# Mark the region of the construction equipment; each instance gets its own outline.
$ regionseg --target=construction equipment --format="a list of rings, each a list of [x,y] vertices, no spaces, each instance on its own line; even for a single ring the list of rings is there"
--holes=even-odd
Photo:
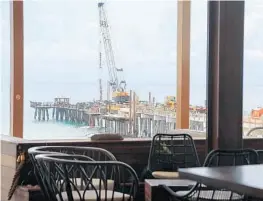
[[[174,96],[167,96],[165,100],[165,104],[167,107],[171,109],[175,109],[176,107],[176,97]]]
[[[165,99],[165,106],[170,109],[176,109],[177,104],[176,101],[176,97],[174,96],[167,96]],[[189,105],[189,111],[192,112],[202,113],[206,113],[207,110],[206,107],[200,106],[195,106]]]
[[[102,43],[104,44],[104,48],[106,64],[108,68],[109,78],[109,84],[111,87],[113,93],[112,96],[113,101],[117,103],[126,103],[130,101],[129,93],[125,91],[126,89],[126,82],[123,78],[122,80],[121,77],[123,73],[123,68],[117,68],[115,64],[114,54],[112,46],[109,28],[109,26],[106,13],[104,7],[104,2],[100,2],[98,3],[99,13],[99,19],[101,36],[100,37],[100,48],[99,57],[100,61],[99,64],[99,68],[102,69],[102,47],[101,49]],[[102,83],[101,79],[99,80],[100,86],[100,98],[102,101]]]
[[[256,108],[258,109],[254,109],[251,111],[251,115],[252,119],[259,119],[263,117],[263,108]]]

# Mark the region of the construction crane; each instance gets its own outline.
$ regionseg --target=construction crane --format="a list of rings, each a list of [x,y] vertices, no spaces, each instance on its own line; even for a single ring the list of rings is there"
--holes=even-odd
[[[122,77],[123,72],[123,68],[117,68],[115,64],[114,54],[112,46],[108,22],[106,12],[104,8],[104,2],[99,2],[98,4],[99,12],[100,34],[100,48],[99,57],[100,61],[99,64],[99,68],[102,69],[102,42],[104,46],[104,49],[105,57],[107,68],[108,66],[109,80],[109,84],[111,87],[113,93],[112,95],[112,99],[117,103],[125,103],[129,102],[130,96],[129,98],[129,93],[125,91],[126,89],[126,82]],[[102,101],[102,82],[100,78],[99,82],[100,86],[100,98]]]

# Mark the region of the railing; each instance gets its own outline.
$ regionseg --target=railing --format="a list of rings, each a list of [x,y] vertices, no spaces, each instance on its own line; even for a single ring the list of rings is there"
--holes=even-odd
[[[96,106],[91,106],[91,105],[86,103],[82,103],[70,104],[66,102],[60,102],[56,103],[48,102],[36,102],[30,101],[30,107],[36,108],[38,107],[53,108],[55,107],[60,108],[77,109],[85,109],[96,108]]]
[[[259,135],[262,135],[263,137],[263,126],[261,127],[256,127],[251,129],[247,132],[246,136],[251,136],[252,133],[258,130],[262,130],[262,133]]]

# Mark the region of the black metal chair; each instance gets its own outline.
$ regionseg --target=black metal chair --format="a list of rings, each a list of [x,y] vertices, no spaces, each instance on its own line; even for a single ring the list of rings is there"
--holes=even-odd
[[[50,200],[55,201],[109,201],[107,200],[116,201],[130,201],[135,200],[139,184],[138,178],[134,170],[127,164],[117,161],[91,161],[77,157],[72,155],[54,154],[41,154],[36,156],[39,165],[39,170],[47,182],[45,184],[50,193]],[[93,186],[93,179],[99,180],[99,186]],[[81,178],[81,186],[76,182],[76,178]],[[113,179],[113,186],[107,182]]]
[[[255,127],[249,130],[246,134],[246,136],[252,136],[252,133],[255,133],[256,137],[257,135],[261,135],[262,137],[263,131],[262,133],[263,129],[263,126],[258,126],[260,127]]]
[[[160,186],[165,189],[169,196],[171,200],[206,200],[204,201],[213,200],[219,201],[234,200],[236,201],[241,200],[245,200],[245,195],[238,194],[233,192],[226,189],[215,189],[211,187],[206,186],[198,182],[191,190],[187,191],[179,191],[175,192],[170,188],[164,185]],[[254,164],[258,164],[258,155],[256,151],[252,149],[244,149],[240,150],[216,150],[212,151],[208,154],[206,158],[203,166],[206,167],[231,166],[244,165]]]
[[[47,188],[46,190],[46,186],[44,183],[45,181],[43,177],[44,177],[39,170],[39,166],[38,162],[35,157],[40,154],[55,153],[69,154],[78,156],[79,155],[84,157],[85,155],[86,159],[86,160],[107,161],[116,161],[116,159],[114,155],[108,151],[107,150],[95,147],[88,147],[66,146],[39,146],[37,147],[33,147],[29,149],[28,150],[29,156],[34,168],[34,172],[35,176],[45,198],[48,200],[50,199],[50,193]],[[93,184],[98,187],[98,182],[97,180],[93,180]],[[80,179],[76,179],[76,182],[77,180],[80,185]]]
[[[259,163],[262,164],[263,164],[263,150],[256,150],[258,154],[259,159]]]
[[[178,177],[177,169],[187,167],[196,167],[201,166],[199,160],[194,142],[192,138],[189,134],[156,134],[152,140],[148,163],[147,171],[155,178],[166,179],[172,179]]]

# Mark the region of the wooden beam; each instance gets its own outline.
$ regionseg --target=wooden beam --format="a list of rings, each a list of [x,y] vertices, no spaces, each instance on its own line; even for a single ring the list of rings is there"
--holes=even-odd
[[[23,102],[24,96],[23,89],[24,85],[23,80],[24,74],[23,76],[24,70],[24,43],[23,38],[24,40],[23,16],[23,1],[18,1],[14,0],[10,2],[10,9],[11,7],[10,16],[11,40],[11,44],[10,48],[11,52],[11,106],[11,135],[15,137],[23,138]]]
[[[207,135],[208,143],[208,150],[220,148],[221,149],[235,149],[242,148],[243,144],[242,134],[243,106],[243,54],[244,32],[244,1],[218,1],[220,2],[208,1],[209,9],[214,9],[208,11],[210,21],[208,31],[210,38],[208,41],[208,80],[207,84],[208,92],[207,96],[208,104],[208,131]]]
[[[177,97],[176,120],[176,127],[179,129],[185,129],[189,128],[189,107],[190,85],[190,32],[191,10],[191,1],[187,0],[182,1],[178,0],[177,7]]]
[[[216,90],[218,81],[218,59],[219,61],[218,55],[219,33],[219,1],[209,1],[208,6],[207,22],[208,30],[208,35],[207,44],[208,42],[207,51],[207,110],[207,137],[206,144],[207,150],[206,148],[207,153],[208,153],[215,148],[217,148],[217,143],[218,139],[217,135],[218,127],[218,98],[213,98],[218,96],[218,91]]]

